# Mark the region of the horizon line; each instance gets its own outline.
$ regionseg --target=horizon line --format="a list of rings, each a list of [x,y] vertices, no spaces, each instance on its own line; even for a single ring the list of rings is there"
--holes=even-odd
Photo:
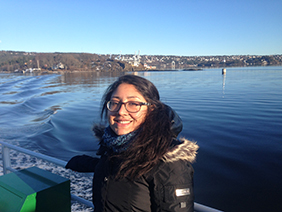
[[[170,54],[172,55],[166,54],[141,54],[139,55],[148,56],[169,56],[188,57],[208,57],[215,56],[213,57],[220,56],[258,56],[267,56],[282,55],[282,53],[278,53],[280,54],[227,54],[203,55],[196,55],[190,56],[184,55],[180,55]],[[1,52],[14,52],[33,53],[39,53],[37,54],[44,53],[48,53],[52,54],[56,53],[69,54],[87,54],[106,55],[136,55],[134,54],[126,54],[106,53],[108,54],[103,53],[99,53],[81,52],[62,52],[58,51],[50,52],[29,51],[15,50],[1,50]]]

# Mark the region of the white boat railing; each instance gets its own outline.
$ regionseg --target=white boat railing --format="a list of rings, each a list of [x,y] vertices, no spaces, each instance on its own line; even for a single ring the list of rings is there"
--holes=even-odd
[[[10,150],[11,149],[34,157],[39,158],[57,165],[63,167],[67,164],[67,162],[56,158],[52,157],[26,149],[17,146],[4,142],[0,141],[0,143],[2,147],[2,154],[3,170],[3,174],[6,174],[10,172],[15,172],[16,170],[11,167]],[[221,212],[221,211],[195,202],[194,205],[194,210],[197,212]],[[71,199],[76,201],[89,207],[95,208],[94,207],[93,203],[83,198],[77,196],[73,194],[71,194]]]

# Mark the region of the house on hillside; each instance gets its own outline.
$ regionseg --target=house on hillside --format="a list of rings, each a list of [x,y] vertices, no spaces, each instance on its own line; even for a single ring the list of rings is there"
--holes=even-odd
[[[64,63],[63,65],[60,61],[57,65],[54,65],[52,69],[54,70],[59,69],[64,69],[65,68]]]

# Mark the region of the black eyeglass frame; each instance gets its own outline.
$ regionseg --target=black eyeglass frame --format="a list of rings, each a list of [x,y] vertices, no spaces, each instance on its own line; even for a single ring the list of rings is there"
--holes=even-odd
[[[115,110],[111,110],[109,105],[111,105],[109,104],[113,101],[111,100],[109,101],[108,101],[106,105],[107,105],[107,109],[112,112],[116,112],[120,110],[120,109],[123,104],[125,105],[125,109],[129,112],[132,113],[136,113],[140,111],[142,106],[144,105],[149,106],[152,104],[145,102],[132,101],[124,102],[120,102],[119,101],[118,106]],[[138,103],[140,107],[139,107],[138,111],[133,111],[135,112],[129,111],[127,108],[127,104],[129,103],[133,103],[131,102]]]

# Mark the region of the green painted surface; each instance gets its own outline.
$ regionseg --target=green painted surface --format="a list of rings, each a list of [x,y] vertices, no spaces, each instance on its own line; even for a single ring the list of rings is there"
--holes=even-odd
[[[28,196],[27,197],[21,208],[20,212],[35,212],[36,210],[36,198],[37,194],[35,193],[32,194]]]
[[[40,169],[36,167],[32,167],[27,169],[1,176],[0,177],[0,212],[11,212],[15,211],[24,212],[38,211],[55,212],[70,212],[71,208],[70,185],[70,181],[67,179],[49,172]]]

